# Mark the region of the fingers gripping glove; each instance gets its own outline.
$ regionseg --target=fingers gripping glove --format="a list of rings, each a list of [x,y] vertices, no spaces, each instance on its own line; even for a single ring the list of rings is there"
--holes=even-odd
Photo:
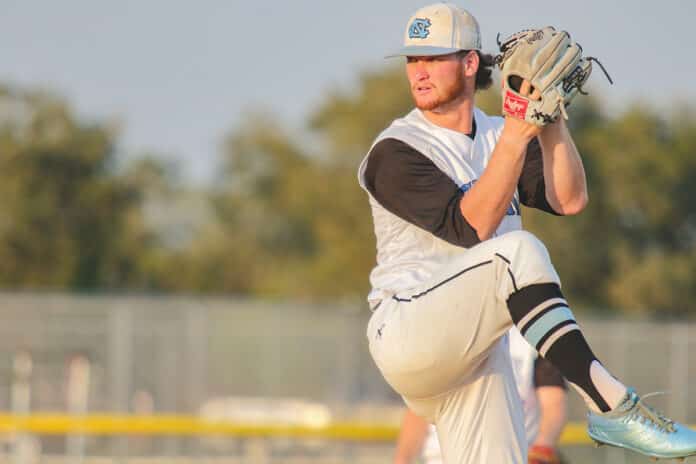
[[[594,57],[582,57],[582,48],[572,40],[566,31],[557,31],[551,26],[542,29],[520,31],[499,43],[500,53],[496,59],[501,71],[503,98],[503,115],[524,120],[538,126],[544,126],[557,120],[560,114],[567,119],[566,107],[579,92],[585,94],[582,88],[592,72],[592,61],[597,61],[611,83],[611,79],[599,62]],[[531,83],[530,95],[536,89],[541,97],[537,101],[521,94],[521,82],[526,79]]]
[[[555,449],[550,447],[534,445],[529,448],[528,455],[528,464],[560,464],[560,459],[558,454]]]

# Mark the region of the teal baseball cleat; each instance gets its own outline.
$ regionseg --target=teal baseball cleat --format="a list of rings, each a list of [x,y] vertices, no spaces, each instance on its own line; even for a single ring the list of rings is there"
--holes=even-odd
[[[590,436],[596,443],[610,445],[627,449],[655,458],[678,459],[696,455],[696,432],[683,425],[673,421],[646,405],[633,390],[629,389],[626,396],[617,408],[609,412],[600,414],[589,412],[588,417],[588,432]]]

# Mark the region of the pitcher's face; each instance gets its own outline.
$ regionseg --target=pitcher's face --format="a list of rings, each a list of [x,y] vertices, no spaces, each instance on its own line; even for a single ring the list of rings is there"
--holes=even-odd
[[[459,99],[464,98],[467,93],[467,69],[474,64],[469,62],[469,54],[463,56],[457,52],[452,54],[433,56],[415,56],[407,57],[407,63],[406,68],[412,96],[416,107],[422,110],[430,111]]]

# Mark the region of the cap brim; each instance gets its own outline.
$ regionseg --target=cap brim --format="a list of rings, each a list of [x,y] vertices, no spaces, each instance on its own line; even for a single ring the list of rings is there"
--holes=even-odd
[[[463,49],[442,47],[422,46],[405,46],[395,53],[385,56],[385,58],[391,58],[405,56],[434,56],[445,55],[455,53]]]

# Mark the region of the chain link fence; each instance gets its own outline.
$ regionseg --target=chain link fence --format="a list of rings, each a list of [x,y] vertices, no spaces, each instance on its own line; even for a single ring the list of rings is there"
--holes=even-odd
[[[24,414],[34,411],[98,413],[213,415],[219,419],[243,421],[354,421],[399,423],[402,403],[383,381],[369,357],[364,334],[369,312],[363,304],[316,305],[217,298],[120,296],[79,296],[56,294],[3,294],[0,303],[0,410]],[[180,462],[191,462],[300,463],[388,463],[392,449],[390,444],[366,444],[308,439],[250,439],[199,437],[52,436],[28,437],[5,436],[1,460],[22,464],[32,462],[90,462],[87,457],[105,456],[108,462]],[[681,421],[696,422],[696,402],[689,402],[690,385],[696,374],[696,367],[689,355],[694,347],[694,324],[619,320],[599,320],[577,315],[597,355],[612,371],[641,392],[668,391],[669,395],[655,401],[659,408]],[[617,450],[568,447],[563,451],[574,462],[609,462],[619,464],[645,461]],[[571,393],[570,420],[583,421],[585,409],[575,394]],[[31,449],[41,449],[40,458],[31,458]],[[28,449],[22,463],[18,462],[22,446]]]

